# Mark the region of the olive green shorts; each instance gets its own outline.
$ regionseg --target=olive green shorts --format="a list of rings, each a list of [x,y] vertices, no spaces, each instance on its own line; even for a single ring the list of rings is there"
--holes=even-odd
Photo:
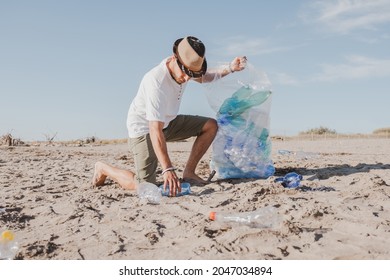
[[[129,147],[134,157],[136,172],[136,177],[139,183],[144,181],[156,184],[156,172],[158,164],[158,160],[153,148],[150,136],[150,133],[136,138],[129,138]],[[199,136],[205,123],[211,118],[201,116],[183,115],[178,115],[175,119],[171,121],[167,128],[163,130],[166,142],[172,142],[187,139],[195,136]]]

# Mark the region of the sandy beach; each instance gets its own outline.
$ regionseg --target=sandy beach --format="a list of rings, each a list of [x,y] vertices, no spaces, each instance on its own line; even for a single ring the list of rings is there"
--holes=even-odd
[[[275,139],[272,143],[272,157],[276,170],[275,175],[267,179],[238,179],[220,180],[204,186],[193,186],[191,195],[171,198],[164,196],[158,206],[139,199],[136,192],[123,190],[112,181],[99,188],[91,188],[94,163],[101,160],[119,167],[134,169],[134,163],[126,144],[100,145],[96,144],[68,145],[58,143],[9,147],[0,145],[0,229],[8,228],[14,231],[20,245],[16,259],[32,260],[41,259],[79,260],[140,259],[154,260],[165,259],[175,260],[258,259],[322,260],[345,259],[390,259],[390,139],[349,139],[301,140],[292,138],[284,141]],[[229,225],[209,219],[209,212],[245,212],[269,206],[275,206],[282,223],[266,229],[237,225]],[[170,154],[180,176],[191,147],[192,141],[169,144]],[[292,171],[304,176],[299,189],[287,189],[274,179]],[[198,172],[205,180],[210,174],[209,163],[211,151],[209,151],[198,165]],[[281,154],[279,150],[288,150],[291,154]]]

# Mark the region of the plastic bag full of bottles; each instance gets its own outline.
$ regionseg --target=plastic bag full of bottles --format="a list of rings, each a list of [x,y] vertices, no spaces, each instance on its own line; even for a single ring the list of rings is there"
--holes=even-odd
[[[271,157],[271,141],[269,133],[269,118],[272,92],[270,88],[270,83],[265,73],[257,70],[250,64],[242,71],[233,73],[226,77],[216,80],[217,86],[211,87],[208,96],[208,100],[211,106],[216,112],[216,117],[218,124],[218,132],[212,146],[212,158],[210,164],[211,169],[216,171],[218,178],[224,179],[229,178],[267,178],[273,175],[275,171]]]

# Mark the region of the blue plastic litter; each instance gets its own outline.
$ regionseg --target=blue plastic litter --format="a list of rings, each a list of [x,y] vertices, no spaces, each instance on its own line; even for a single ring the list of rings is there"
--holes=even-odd
[[[299,187],[300,183],[303,178],[302,175],[299,174],[294,172],[290,172],[283,177],[276,178],[275,181],[276,182],[281,182],[284,188],[295,188]]]
[[[190,184],[186,182],[182,182],[184,183],[181,183],[181,192],[176,195],[177,196],[182,196],[190,194],[191,192]],[[164,192],[164,187],[165,186],[161,185],[159,187],[163,196],[169,196],[170,189],[169,184]]]

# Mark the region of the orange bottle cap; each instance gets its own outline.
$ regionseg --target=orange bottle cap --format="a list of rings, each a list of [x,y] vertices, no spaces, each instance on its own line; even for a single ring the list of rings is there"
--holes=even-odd
[[[4,231],[3,231],[1,235],[1,239],[3,239],[5,241],[10,241],[14,240],[14,235],[12,231],[6,230]]]
[[[209,219],[214,221],[216,218],[216,212],[210,212],[209,218],[211,218]]]

